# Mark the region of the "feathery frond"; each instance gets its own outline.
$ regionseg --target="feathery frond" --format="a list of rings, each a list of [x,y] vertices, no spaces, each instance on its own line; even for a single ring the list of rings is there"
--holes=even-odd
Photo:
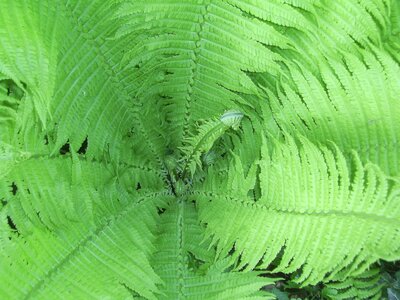
[[[194,206],[183,201],[175,202],[175,200],[161,217],[161,232],[156,243],[157,249],[154,258],[155,269],[164,282],[159,299],[243,299],[274,299],[271,294],[259,291],[261,287],[274,283],[271,279],[260,277],[258,272],[250,272],[246,273],[232,272],[232,263],[225,259],[214,263],[214,252],[209,250],[209,241],[204,240],[204,229],[200,226]]]
[[[205,179],[204,188],[194,192],[193,198],[200,202],[200,219],[207,224],[208,235],[214,237],[221,255],[226,255],[234,245],[236,253],[240,256],[241,266],[250,269],[267,267],[282,250],[283,255],[276,270],[289,273],[301,268],[302,273],[298,281],[307,284],[314,284],[325,278],[331,278],[347,268],[341,278],[346,278],[348,274],[361,272],[379,258],[391,260],[396,258],[400,248],[399,239],[400,213],[399,190],[376,165],[370,164],[363,165],[355,152],[350,166],[337,146],[330,149],[324,146],[318,147],[304,138],[299,139],[300,145],[287,135],[286,142],[275,142],[271,153],[265,142],[262,151],[262,158],[259,163],[261,170],[259,177],[261,190],[261,198],[255,200],[251,191],[255,188],[256,168],[255,164],[245,173],[239,159],[233,159],[227,177],[209,176]],[[224,186],[224,192],[220,192],[220,186]]]
[[[380,278],[380,274],[379,269],[371,269],[355,277],[349,277],[346,281],[342,282],[336,282],[328,283],[322,292],[323,292],[324,296],[330,299],[382,299],[382,284],[379,283]]]
[[[380,297],[379,273],[370,267],[381,260],[395,261],[400,259],[400,126],[397,119],[400,114],[400,5],[398,0],[103,0],[1,0],[0,5],[0,282],[0,299],[172,299],[268,299],[275,281],[269,273],[293,274],[283,280],[303,285],[326,284],[323,295],[335,299]]]

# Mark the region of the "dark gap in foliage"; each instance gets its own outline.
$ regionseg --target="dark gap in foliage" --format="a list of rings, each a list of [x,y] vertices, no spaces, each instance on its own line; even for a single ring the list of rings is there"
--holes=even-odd
[[[142,188],[140,182],[138,182],[135,189],[137,190],[135,191],[138,191]]]
[[[159,97],[163,99],[172,99],[174,98],[168,95],[163,94],[159,94]]]
[[[16,182],[12,182],[11,186],[10,186],[12,194],[15,196],[18,191],[18,188],[16,184],[14,183]]]
[[[3,207],[9,202],[7,200],[3,198],[3,199],[0,200]]]
[[[10,216],[7,216],[7,221],[8,225],[12,231],[16,232],[19,236],[19,232],[16,226],[16,224],[15,224]]]
[[[174,73],[168,70],[164,70],[164,75],[173,75]]]
[[[81,146],[78,150],[77,153],[80,154],[86,154],[88,145],[88,137],[86,137]]]
[[[289,299],[289,295],[291,299],[326,299],[321,296],[321,292],[325,286],[321,283],[317,284],[319,285],[302,287],[300,286],[302,285],[292,282],[294,278],[298,276],[295,272],[293,276],[293,274],[286,274],[281,272],[273,274],[268,273],[265,277],[274,278],[278,278],[282,279],[276,282],[274,286],[267,286],[262,289],[274,293],[278,299]]]
[[[11,94],[11,89],[9,85],[7,85],[7,96],[10,96]]]
[[[170,174],[168,172],[166,176],[167,180],[167,183],[170,188],[171,192],[174,196],[178,196],[175,188],[175,185]]]
[[[158,208],[158,212],[157,210],[158,215],[162,215],[166,210],[165,208]]]
[[[273,284],[267,285],[262,287],[261,290],[262,290],[273,293],[274,294],[278,296],[277,299],[287,299],[289,298],[285,297],[280,298],[279,295],[284,293],[280,292],[279,287],[281,287],[283,283],[284,282],[278,281],[283,278],[285,278],[282,276],[278,276],[277,274],[279,273],[262,273],[258,276],[268,278],[273,278],[276,280],[278,280]],[[278,274],[282,274],[284,273],[280,273]]]
[[[136,292],[133,290],[128,286],[125,283],[121,282],[120,281],[120,285],[121,285],[128,290],[131,294],[133,298],[140,298],[140,295]]]
[[[135,131],[135,130],[136,129],[132,128],[126,133],[126,137],[130,138],[131,137],[134,135]]]
[[[381,278],[379,283],[384,285],[383,294],[384,299],[396,299],[395,296],[400,294],[400,261],[388,262],[381,260],[378,265],[380,265],[380,270]]]
[[[261,190],[260,175],[261,171],[259,166],[257,169],[257,174],[254,188],[250,191],[252,191],[252,196],[253,196],[255,201],[258,201],[261,197]]]
[[[204,265],[205,261],[202,260],[195,256],[192,252],[188,251],[187,254],[187,260],[188,268],[193,271],[195,272],[198,271],[201,266]]]
[[[254,189],[252,189],[248,191],[247,196],[251,198],[255,201],[257,200],[256,197]]]
[[[68,141],[67,143],[62,146],[59,151],[59,153],[62,155],[66,155],[64,154],[70,153],[70,145]]]
[[[236,265],[238,266],[242,264],[242,257],[240,254],[237,258],[237,260]],[[237,269],[241,272],[243,272],[246,268],[248,264],[246,263],[239,269]],[[229,253],[229,256],[233,256],[235,251],[233,251],[233,252],[232,251],[232,248],[231,250]],[[231,251],[232,252],[233,253],[231,254]]]
[[[25,93],[24,90],[27,86],[26,83],[22,82],[21,83],[23,87],[24,88],[20,88],[13,80],[10,79],[0,80],[0,90],[3,90],[6,94],[7,96],[12,97],[16,99],[21,100],[23,97]]]
[[[44,138],[44,144],[46,145],[50,144],[49,143],[48,135],[45,135]]]
[[[174,154],[174,150],[172,148],[168,147],[167,147],[165,151],[165,155],[168,156],[169,155],[173,155]]]
[[[29,187],[27,190],[26,188],[27,193],[30,194],[31,194]]]
[[[274,269],[281,264],[280,263],[280,262],[284,254],[286,247],[287,246],[283,246],[280,250],[279,252],[271,263],[267,269],[268,270],[272,271]]]
[[[299,119],[302,123],[307,129],[308,130],[310,131],[310,128],[306,121],[302,118],[299,117]]]
[[[174,58],[179,57],[179,54],[167,53],[163,53],[162,56],[164,58]]]
[[[346,164],[348,168],[350,182],[354,182],[356,174],[358,170],[357,161],[353,158],[346,160]],[[339,175],[338,180],[339,185],[340,185],[344,184],[342,183],[343,179],[341,175],[340,177]],[[354,185],[350,185],[349,187],[349,191],[352,192],[354,191]],[[367,178],[365,178],[363,179],[367,181]],[[365,186],[367,186],[367,182],[366,181]],[[366,175],[365,173],[364,175]]]
[[[192,186],[193,182],[191,178],[189,178],[185,177],[184,179],[183,177],[183,182],[185,186]]]

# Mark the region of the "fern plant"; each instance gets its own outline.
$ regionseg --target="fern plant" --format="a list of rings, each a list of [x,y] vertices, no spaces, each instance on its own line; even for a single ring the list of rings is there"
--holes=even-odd
[[[330,299],[380,299],[379,262],[400,260],[400,102],[400,3],[396,0],[202,0],[44,0],[2,0],[0,9],[0,299],[274,299],[275,281],[286,280],[301,287],[324,285],[321,296]]]

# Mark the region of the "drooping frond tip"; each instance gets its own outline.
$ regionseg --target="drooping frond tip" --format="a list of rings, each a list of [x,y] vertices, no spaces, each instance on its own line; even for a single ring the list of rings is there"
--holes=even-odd
[[[237,110],[228,110],[220,117],[220,121],[226,125],[227,126],[231,127],[235,130],[237,130],[244,115],[243,113]]]

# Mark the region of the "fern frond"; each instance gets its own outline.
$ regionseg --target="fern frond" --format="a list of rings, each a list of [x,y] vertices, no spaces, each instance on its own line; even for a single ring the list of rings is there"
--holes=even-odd
[[[44,155],[21,155],[11,151],[7,158],[9,165],[7,172],[2,174],[0,185],[0,197],[5,204],[0,211],[0,278],[4,284],[0,289],[0,297],[6,299],[15,299],[26,297],[49,299],[56,297],[66,299],[112,297],[123,298],[129,296],[132,290],[149,299],[155,299],[156,284],[161,282],[151,267],[149,259],[154,249],[153,245],[157,221],[157,206],[162,199],[171,197],[165,188],[163,179],[159,173],[142,167],[121,165],[114,168],[111,163],[107,164],[87,160],[73,152],[72,156],[50,158]]]
[[[159,299],[244,299],[274,299],[271,294],[259,291],[264,285],[273,284],[274,281],[265,277],[260,277],[258,272],[240,273],[231,271],[232,267],[229,258],[218,262],[214,262],[214,253],[209,247],[209,240],[204,240],[204,229],[198,222],[197,213],[193,204],[182,201],[174,201],[168,206],[167,210],[161,217],[160,227],[161,231],[156,244],[157,250],[153,259],[155,269],[164,282]]]
[[[391,54],[391,56],[398,62],[396,63],[400,63],[400,8],[400,4],[396,1],[391,1],[390,12],[390,32],[387,34],[386,38],[385,45],[384,45],[387,52]]]
[[[288,28],[284,29],[285,37],[295,46],[289,51],[277,49],[277,52],[284,57],[283,64],[288,65],[295,61],[301,64],[301,68],[319,74],[319,63],[327,58],[338,58],[348,53],[356,53],[361,49],[370,51],[372,47],[381,49],[383,44],[389,49],[388,53],[395,57],[397,56],[396,47],[398,39],[393,33],[393,27],[396,23],[393,11],[396,6],[396,1],[387,0],[383,1],[377,0],[358,1],[346,0],[341,0],[333,2],[328,0],[321,1],[308,1],[311,2],[299,5],[308,14],[305,14],[306,22],[302,27],[295,30]],[[276,78],[267,72],[255,80],[257,83],[266,79],[271,81],[274,86]],[[288,77],[282,71],[279,76]],[[298,0],[293,2],[297,3],[291,5],[297,5]],[[253,75],[253,78],[258,77]]]
[[[1,267],[0,277],[3,283],[0,288],[0,296],[5,299],[20,299],[26,297],[30,298],[47,299],[59,298],[66,299],[78,299],[110,297],[116,299],[122,299],[130,296],[132,290],[149,299],[156,299],[153,293],[157,291],[156,285],[160,280],[150,265],[149,259],[153,249],[153,240],[157,218],[153,197],[158,197],[150,195],[142,198],[143,202],[137,201],[118,206],[118,197],[122,195],[114,195],[113,198],[102,198],[108,202],[113,202],[114,208],[108,207],[105,203],[103,216],[92,227],[84,220],[67,223],[64,227],[52,232],[45,229],[36,228],[34,232],[9,233],[10,237],[4,236],[4,228],[8,222],[2,217],[2,227],[0,263]]]
[[[1,174],[0,191],[0,198],[8,199],[9,205],[8,210],[16,212],[15,221],[19,224],[25,224],[29,219],[35,227],[46,227],[50,229],[70,221],[85,220],[90,223],[89,217],[94,214],[93,207],[94,202],[100,204],[100,190],[117,188],[121,192],[126,191],[141,193],[145,191],[160,190],[164,189],[164,183],[162,175],[158,172],[136,166],[118,165],[114,167],[110,164],[106,165],[100,162],[89,161],[74,154],[72,159],[68,157],[51,158],[30,153],[23,153],[10,150],[2,163],[2,167],[9,167]],[[140,191],[136,192],[135,187],[140,183]]]
[[[281,56],[274,52],[276,48],[289,49],[293,47],[278,26],[306,29],[307,21],[300,9],[287,3],[277,3],[270,1],[206,1],[202,3],[192,0],[183,2],[175,0],[124,1],[116,18],[124,20],[124,25],[119,29],[117,37],[129,36],[132,41],[132,47],[126,55],[126,59],[136,77],[135,82],[141,85],[137,92],[138,98],[148,101],[146,115],[153,124],[162,124],[168,134],[166,142],[171,149],[181,146],[181,142],[196,122],[202,120],[231,108],[240,109],[240,105],[249,105],[237,93],[258,94],[258,90],[248,76],[247,72],[268,72],[278,75]]]
[[[343,279],[356,269],[361,272],[378,259],[394,260],[399,258],[400,245],[392,241],[399,241],[400,209],[398,198],[398,190],[377,166],[370,164],[363,165],[355,153],[350,167],[338,147],[331,150],[323,146],[318,147],[304,138],[300,138],[301,145],[299,147],[292,138],[288,137],[285,143],[275,142],[272,154],[265,143],[262,152],[260,180],[261,196],[258,200],[250,191],[255,180],[253,168],[239,177],[241,165],[240,160],[233,159],[228,177],[222,180],[216,176],[205,178],[205,189],[194,192],[194,198],[200,202],[200,219],[207,224],[208,237],[213,235],[221,255],[225,255],[234,247],[241,260],[241,266],[248,269],[268,267],[282,250],[283,255],[275,271],[292,272],[300,268],[302,272],[298,281],[307,284],[316,283],[325,278],[332,277],[347,267],[348,274],[343,274]],[[215,184],[207,183],[217,180]]]
[[[119,24],[112,20],[114,10],[111,1],[93,1],[89,6],[80,1],[70,1],[66,3],[57,4],[58,12],[58,18],[63,30],[58,32],[58,36],[64,37],[59,49],[60,59],[57,63],[57,88],[54,93],[53,114],[57,123],[55,127],[57,136],[56,149],[68,141],[75,149],[79,149],[83,140],[88,137],[88,147],[87,154],[91,156],[100,154],[107,148],[113,156],[122,155],[121,142],[134,125],[139,128],[135,104],[129,92],[125,78],[124,66],[120,64],[121,52],[127,45],[126,40],[118,42],[107,40],[111,33],[117,29]]]
[[[328,297],[347,298],[379,297],[377,273],[368,269],[377,260],[400,260],[400,133],[398,96],[400,92],[400,3],[395,0],[94,0],[1,0],[0,9],[0,299],[131,299],[264,299],[272,296],[265,292],[275,281],[265,276],[267,272],[295,273],[299,284],[326,283],[325,293]]]
[[[346,281],[342,282],[334,282],[326,284],[326,285],[322,291],[323,295],[329,299],[338,299],[336,300],[345,299],[382,299],[382,290],[383,286],[379,283],[380,277],[380,269],[371,269],[373,270],[368,270],[361,274],[355,277],[349,277]]]
[[[398,145],[400,129],[399,125],[395,120],[400,111],[397,98],[400,93],[400,82],[394,79],[400,72],[400,67],[385,53],[377,49],[375,53],[362,52],[362,59],[352,54],[345,55],[344,62],[333,58],[320,63],[321,77],[315,75],[303,68],[296,66],[290,68],[291,79],[295,86],[283,80],[276,95],[268,91],[268,95],[271,103],[273,116],[280,127],[292,133],[298,132],[315,142],[325,143],[333,140],[348,157],[353,149],[357,152],[364,163],[370,161],[378,165],[387,173],[396,176],[400,173],[399,153]]]
[[[17,110],[19,106],[20,102],[24,95],[23,90],[17,86],[14,82],[5,76],[0,73],[0,125],[2,129],[0,133],[0,142],[4,142],[11,141],[14,134],[15,133],[16,123]]]
[[[50,107],[55,86],[57,58],[58,52],[57,41],[54,36],[55,32],[59,29],[59,25],[55,9],[48,7],[45,11],[49,21],[45,25],[39,14],[43,8],[37,1],[23,2],[25,1],[2,1],[0,21],[0,34],[1,38],[0,49],[0,71],[8,80],[13,82],[23,93],[24,101],[21,101],[21,118],[18,128],[24,127],[33,123],[31,119],[40,120],[43,127],[46,127],[48,118],[50,114]],[[19,52],[14,50],[19,48]]]
[[[134,100],[134,91],[130,74],[121,62],[124,50],[129,44],[128,39],[112,40],[108,38],[119,28],[119,23],[113,19],[115,8],[112,1],[93,1],[89,6],[80,1],[75,1],[48,3],[44,1],[8,1],[2,2],[1,9],[4,15],[1,22],[0,72],[24,92],[23,98],[12,117],[17,125],[4,141],[14,145],[21,144],[25,146],[29,145],[31,136],[46,129],[47,138],[52,140],[53,155],[66,143],[76,149],[80,148],[85,139],[88,141],[87,153],[89,157],[101,158],[107,150],[114,158],[127,162],[132,162],[131,150],[134,146],[128,136],[134,133],[135,139],[150,148],[151,152],[135,147],[151,164],[161,166],[161,154],[157,151],[157,147],[149,137],[140,119],[140,103]],[[23,137],[19,136],[17,141],[10,141],[23,126],[25,132],[34,131]],[[42,126],[37,126],[35,116],[41,120]]]
[[[1,265],[0,277],[3,283],[0,292],[2,298],[36,297],[42,299],[49,299],[55,295],[60,298],[71,299],[107,296],[121,298],[129,296],[131,289],[150,299],[155,299],[156,283],[160,282],[150,265],[149,259],[153,249],[153,243],[157,220],[155,199],[169,197],[167,191],[157,194],[148,190],[163,190],[164,184],[160,176],[152,177],[151,172],[139,168],[127,170],[121,174],[115,174],[113,169],[107,170],[103,164],[84,160],[75,155],[71,158],[60,158],[32,157],[16,162],[12,169],[3,177],[0,186],[1,198],[8,200],[0,212]],[[136,192],[131,182],[141,182],[141,190]],[[10,229],[11,223],[15,228]]]
[[[201,168],[202,164],[201,159],[201,155],[209,151],[213,146],[215,141],[223,135],[225,131],[231,127],[237,129],[243,116],[243,114],[239,111],[231,110],[226,112],[218,119],[212,119],[199,124],[197,128],[197,132],[195,135],[187,137],[183,143],[185,145],[179,148],[182,152],[185,160],[182,172],[190,171],[191,177],[194,175],[197,166]]]

